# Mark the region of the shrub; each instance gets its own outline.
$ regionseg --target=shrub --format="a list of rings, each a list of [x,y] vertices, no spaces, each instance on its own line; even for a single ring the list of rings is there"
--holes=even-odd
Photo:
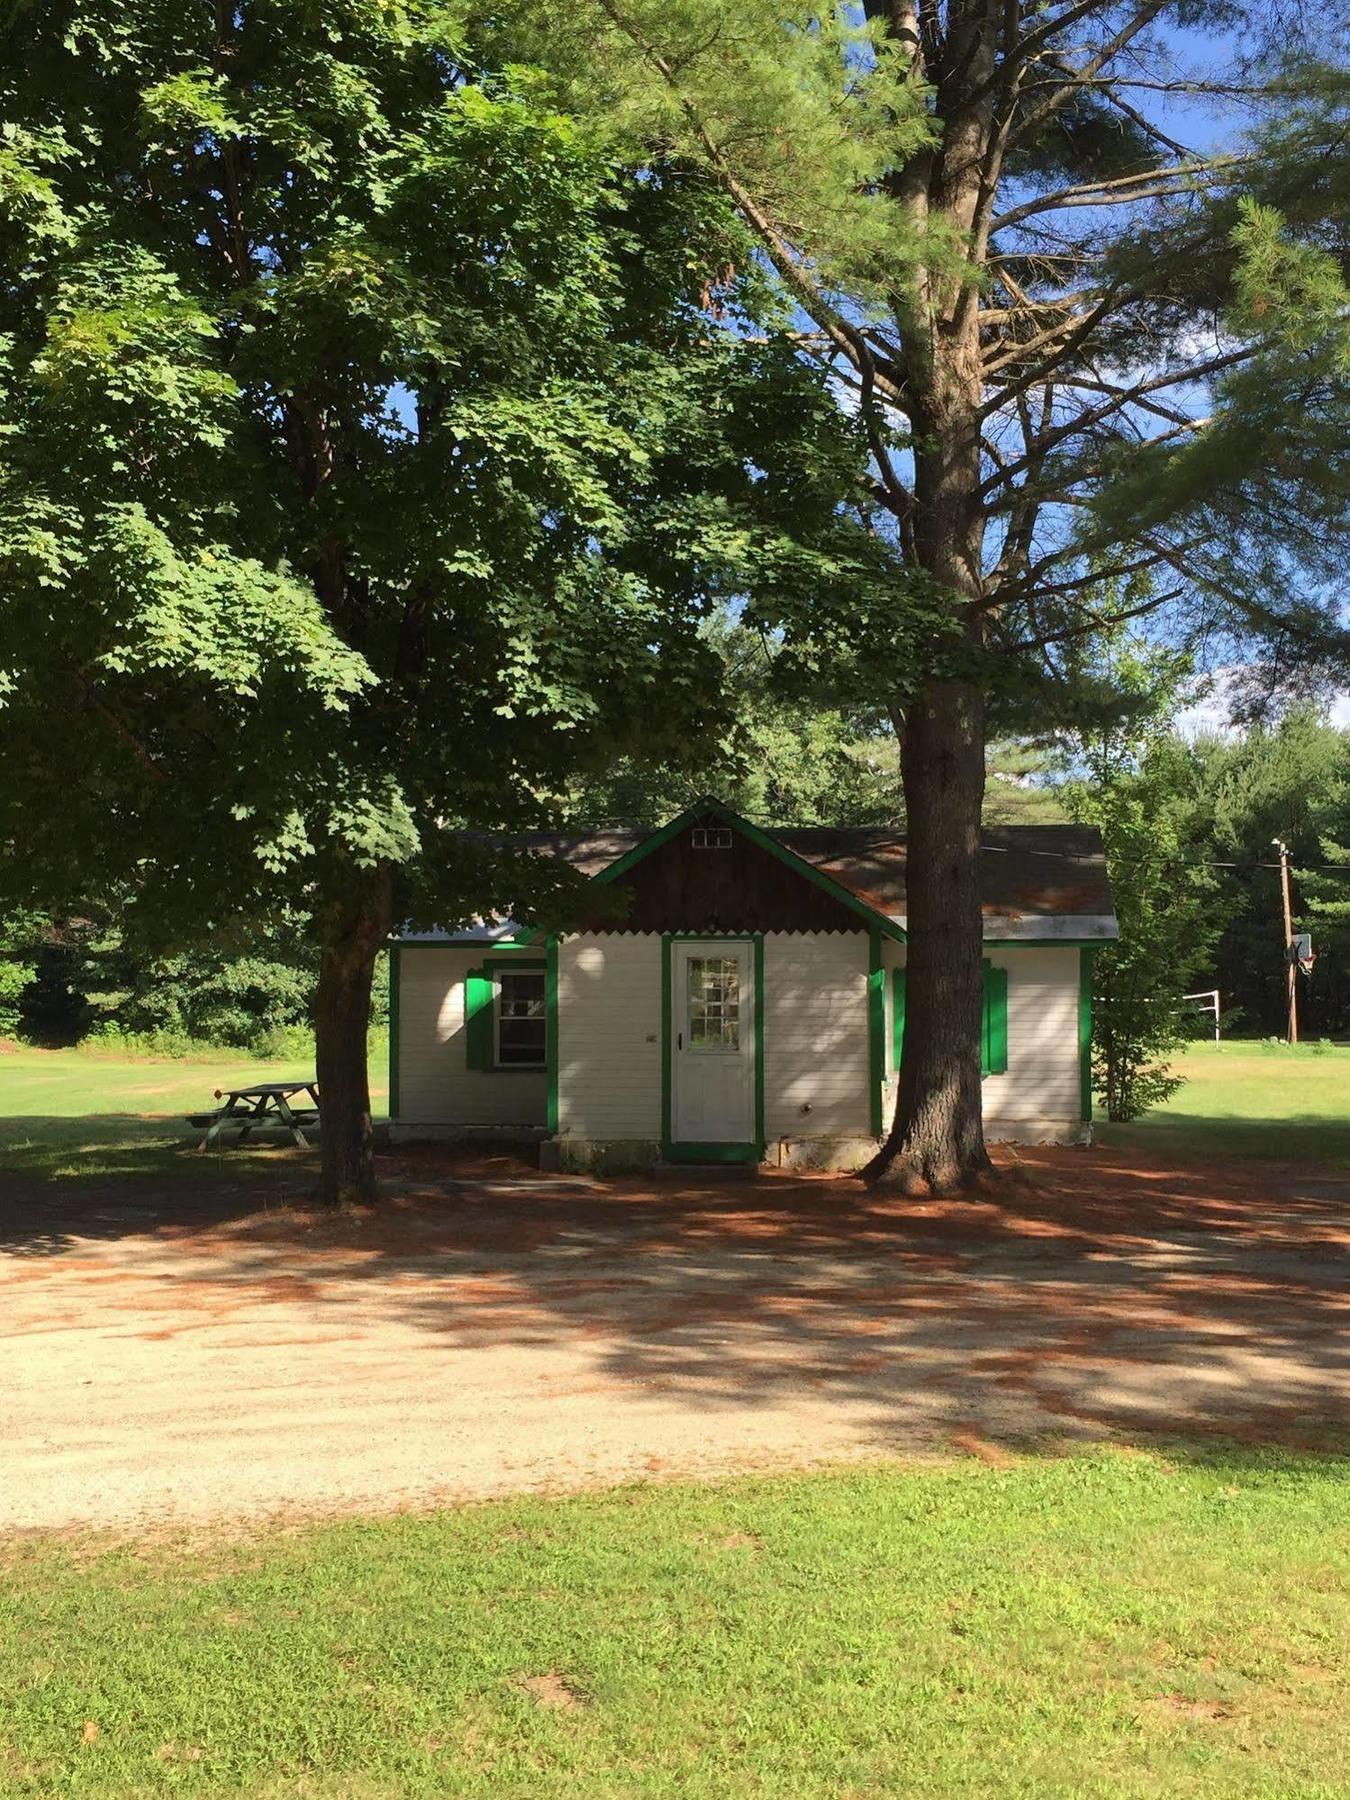
[[[32,981],[36,972],[35,965],[0,957],[0,1038],[13,1038],[19,1030],[22,996]]]

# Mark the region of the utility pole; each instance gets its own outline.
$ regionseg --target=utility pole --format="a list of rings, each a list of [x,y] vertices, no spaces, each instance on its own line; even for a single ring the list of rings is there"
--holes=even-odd
[[[1297,972],[1293,950],[1293,928],[1288,847],[1280,838],[1271,841],[1279,853],[1283,914],[1287,991],[1287,1042],[1292,1045],[1298,1042],[1297,992],[1296,980]]]

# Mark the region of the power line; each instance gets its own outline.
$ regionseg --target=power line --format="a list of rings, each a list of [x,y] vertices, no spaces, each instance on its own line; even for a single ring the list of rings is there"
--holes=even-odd
[[[1110,861],[1131,866],[1152,866],[1161,861],[1177,861],[1194,868],[1235,869],[1265,869],[1278,871],[1281,865],[1277,862],[1248,862],[1236,860],[1223,861],[1209,859],[1191,860],[1179,855],[1172,858],[1140,858],[1110,857]],[[1099,861],[1095,854],[1054,851],[1017,846],[982,844],[978,847],[983,853],[1028,856],[1082,864]],[[1350,864],[1317,865],[1294,863],[1294,873],[1328,873],[1350,875]]]

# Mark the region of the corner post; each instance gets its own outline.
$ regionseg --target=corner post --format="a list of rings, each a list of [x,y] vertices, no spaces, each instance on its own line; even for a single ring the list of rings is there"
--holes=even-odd
[[[559,1097],[560,1068],[559,1063],[559,936],[555,933],[549,936],[546,946],[545,1001],[547,1086],[546,1124],[551,1137],[558,1134],[560,1114]]]
[[[1078,1028],[1080,1071],[1080,1112],[1083,1123],[1091,1124],[1093,1110],[1092,1061],[1092,1009],[1093,949],[1087,946],[1080,948],[1080,966]]]
[[[885,1018],[884,979],[881,931],[876,925],[869,930],[868,1015],[869,1027],[869,1126],[872,1137],[881,1138],[883,1126],[882,1086],[885,1064],[884,1026]]]
[[[394,943],[389,948],[388,1084],[388,1113],[391,1124],[398,1120],[400,1101],[399,1087],[400,1065],[400,1008],[401,962],[400,947]]]

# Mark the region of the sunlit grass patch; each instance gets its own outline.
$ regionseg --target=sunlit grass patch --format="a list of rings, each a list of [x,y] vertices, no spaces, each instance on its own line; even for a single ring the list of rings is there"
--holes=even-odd
[[[1203,1455],[1111,1452],[1019,1460],[997,1471],[971,1462],[630,1490],[242,1536],[126,1544],[33,1540],[6,1553],[0,1584],[9,1621],[0,1656],[7,1706],[0,1792],[38,1795],[789,1795],[1340,1795],[1347,1787],[1347,1461],[1214,1448]]]

